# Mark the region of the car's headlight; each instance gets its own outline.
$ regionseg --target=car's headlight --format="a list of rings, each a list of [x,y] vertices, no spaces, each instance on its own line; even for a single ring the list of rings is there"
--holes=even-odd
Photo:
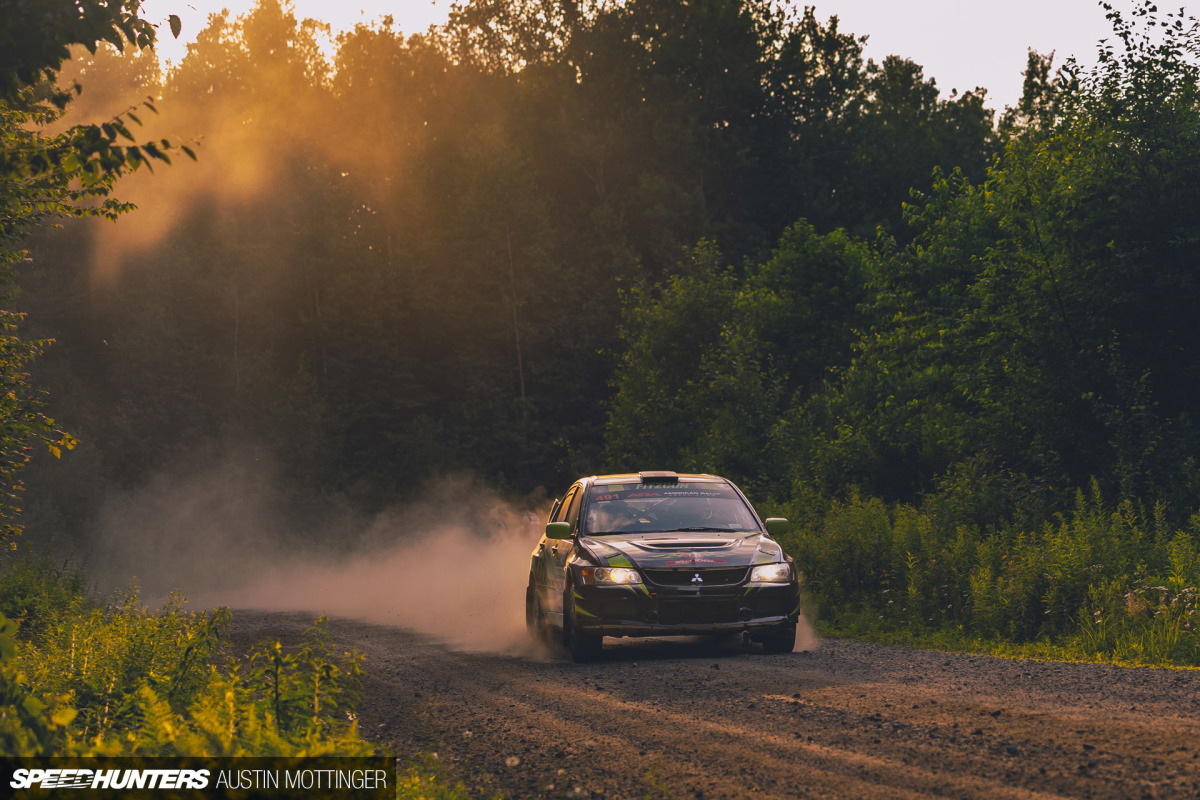
[[[586,567],[582,571],[584,583],[588,585],[619,585],[642,584],[642,578],[636,569],[620,567],[602,567],[598,568]]]
[[[776,583],[785,583],[790,581],[792,577],[792,569],[790,563],[774,563],[754,567],[751,573],[750,582]]]

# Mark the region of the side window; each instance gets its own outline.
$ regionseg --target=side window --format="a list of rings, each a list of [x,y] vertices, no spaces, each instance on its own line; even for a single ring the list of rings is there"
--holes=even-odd
[[[555,500],[551,510],[548,516],[548,521],[552,522],[557,520],[557,515],[561,507],[562,499],[560,498]]]
[[[575,498],[578,493],[577,487],[573,487],[557,505],[551,516],[551,522],[569,521],[569,515]]]
[[[583,493],[582,490],[577,490],[573,494],[569,508],[564,519],[571,524],[573,529],[577,528],[577,523],[582,502]]]

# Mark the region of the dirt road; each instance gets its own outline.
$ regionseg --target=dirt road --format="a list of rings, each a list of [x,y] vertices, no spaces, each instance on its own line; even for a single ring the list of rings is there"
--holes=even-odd
[[[361,732],[403,756],[435,751],[452,776],[486,798],[503,791],[506,797],[681,798],[1200,798],[1200,672],[1027,662],[889,648],[827,639],[811,652],[772,656],[694,640],[609,640],[602,661],[580,666],[554,654],[504,655],[456,652],[402,629],[335,620],[329,629],[335,642],[364,652],[369,676],[360,713]],[[266,637],[295,642],[311,615],[236,612],[233,638],[239,648]]]

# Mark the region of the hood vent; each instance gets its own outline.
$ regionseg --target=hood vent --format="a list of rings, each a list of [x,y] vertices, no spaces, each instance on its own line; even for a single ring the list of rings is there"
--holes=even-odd
[[[667,540],[641,541],[635,544],[641,548],[658,550],[719,549],[726,548],[737,544],[739,540],[712,540],[714,539],[692,541],[678,540]]]

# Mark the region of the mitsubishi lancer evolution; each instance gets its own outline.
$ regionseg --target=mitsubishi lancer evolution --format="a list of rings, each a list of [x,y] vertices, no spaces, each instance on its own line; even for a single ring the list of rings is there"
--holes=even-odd
[[[739,489],[729,480],[712,475],[643,472],[581,478],[554,504],[543,534],[532,554],[526,598],[526,621],[530,632],[546,641],[561,640],[575,661],[593,660],[601,651],[604,636],[742,635],[769,653],[790,652],[794,646],[801,601],[799,578],[794,564],[774,538],[787,529],[787,519],[760,519]]]

